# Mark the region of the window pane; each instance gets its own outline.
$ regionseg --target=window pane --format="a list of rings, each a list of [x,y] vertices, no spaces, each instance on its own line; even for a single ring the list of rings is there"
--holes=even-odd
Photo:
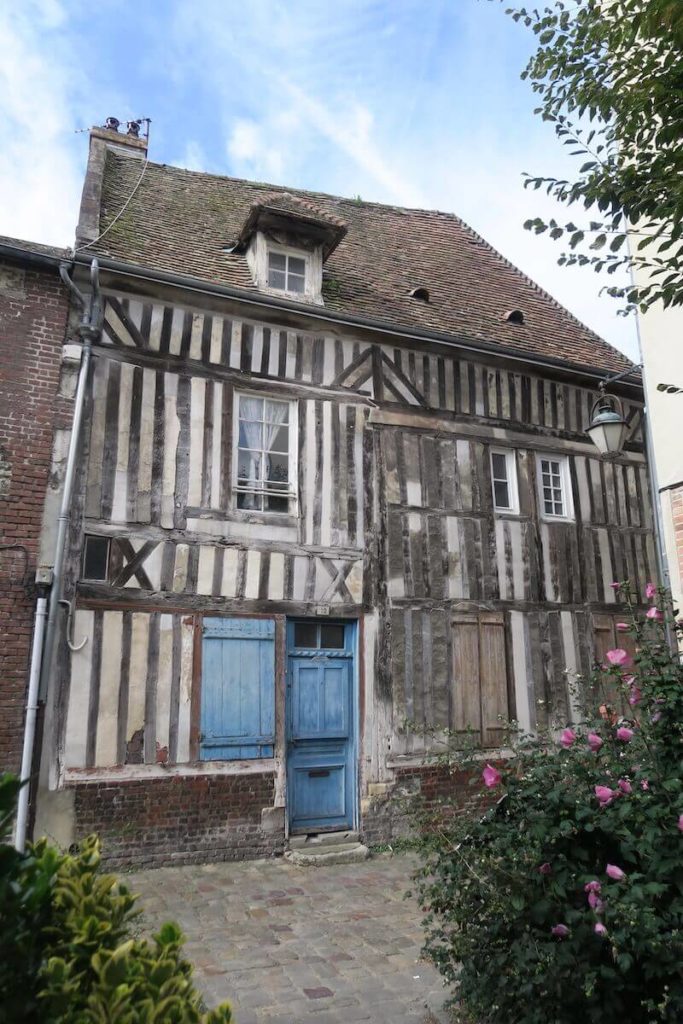
[[[289,422],[289,404],[286,402],[282,402],[274,400],[265,400],[265,414],[264,419],[268,422],[279,424],[281,423],[285,424]]]
[[[268,511],[280,513],[287,513],[289,510],[289,499],[285,497],[274,496],[272,493],[264,497],[264,508]]]
[[[109,538],[86,535],[85,540],[83,564],[83,579],[106,581],[108,576]]]
[[[241,395],[239,399],[239,414],[241,419],[248,421],[258,421],[263,419],[263,413],[264,399]]]
[[[305,276],[305,260],[301,258],[290,256],[289,259],[289,271],[290,275],[293,274],[303,277]]]
[[[261,450],[263,446],[263,425],[260,423],[256,423],[240,421],[239,426],[239,438],[238,443],[241,448],[256,450]]]
[[[304,279],[297,276],[290,276],[288,278],[288,286],[287,290],[296,293],[303,293],[305,289],[305,283]]]
[[[237,509],[256,510],[261,511],[263,508],[263,499],[261,495],[250,493],[237,492]]]
[[[262,460],[263,456],[257,452],[246,452],[239,448],[238,461],[238,483],[247,485],[247,486],[255,484],[262,479]]]
[[[289,471],[289,460],[287,455],[277,454],[269,454],[265,456],[266,470],[266,479],[269,481],[288,482]]]
[[[269,269],[285,271],[287,262],[287,256],[281,253],[269,252],[268,257],[268,261]]]
[[[279,452],[287,454],[289,451],[289,428],[286,426],[282,426],[277,431],[270,446],[270,451]]]
[[[496,508],[510,508],[508,484],[504,481],[494,481],[494,503]]]
[[[501,453],[492,453],[491,459],[493,475],[494,479],[507,480],[507,461],[505,455]]]
[[[344,626],[340,624],[321,624],[321,640],[320,644],[321,648],[334,649],[344,649]]]
[[[306,648],[317,648],[317,623],[311,623],[299,622],[294,624],[294,641],[295,647]]]
[[[277,289],[286,290],[286,275],[284,271],[275,270],[269,269],[268,274],[268,286]]]

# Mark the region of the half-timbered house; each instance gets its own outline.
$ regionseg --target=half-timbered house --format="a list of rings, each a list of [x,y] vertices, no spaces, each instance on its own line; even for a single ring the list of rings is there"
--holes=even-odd
[[[597,382],[629,364],[454,216],[296,191],[152,163],[141,140],[98,129],[93,130],[72,274],[80,282],[95,255],[106,301],[87,397],[66,564],[64,613],[47,699],[38,823],[65,841],[98,829],[110,857],[148,862],[278,853],[292,834],[355,830],[372,839],[390,837],[395,787],[435,778],[422,767],[427,735],[474,729],[485,749],[500,746],[504,719],[516,719],[524,731],[573,720],[572,683],[615,638],[615,578],[643,584],[655,573],[650,500],[642,441],[639,385],[620,384],[631,433],[621,457],[603,463],[585,433]]]

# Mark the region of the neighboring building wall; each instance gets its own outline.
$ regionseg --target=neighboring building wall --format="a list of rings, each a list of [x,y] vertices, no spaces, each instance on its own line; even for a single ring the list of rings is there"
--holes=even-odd
[[[683,608],[683,533],[676,521],[676,512],[683,487],[683,445],[680,440],[683,433],[683,307],[664,309],[658,304],[639,316],[639,329],[646,390],[646,397],[662,514],[663,540],[667,558],[671,589],[676,607]],[[636,282],[642,286],[648,279],[636,273]]]
[[[422,786],[428,801],[442,792],[445,779],[422,767],[426,730],[479,728],[486,747],[501,743],[499,714],[516,717],[525,729],[573,719],[567,676],[590,672],[592,657],[614,643],[615,579],[632,578],[641,591],[655,569],[646,467],[640,444],[638,406],[626,403],[633,427],[628,449],[617,462],[601,463],[583,432],[594,395],[571,383],[465,358],[447,347],[383,344],[247,319],[227,304],[212,313],[120,294],[108,300],[103,343],[96,349],[64,596],[77,599],[73,639],[86,644],[74,655],[61,646],[62,690],[53,742],[70,808],[70,838],[102,829],[109,858],[154,863],[275,853],[283,847],[286,794],[285,627],[292,615],[358,621],[360,827],[372,839],[388,838],[405,827],[393,791]],[[275,659],[275,743],[268,756],[213,763],[200,761],[201,633],[209,615],[266,617],[273,622]],[[297,401],[298,515],[276,517],[232,508],[234,394],[244,391]],[[575,515],[566,521],[548,522],[540,512],[536,456],[544,452],[565,460]],[[512,450],[519,482],[519,513],[494,513],[489,460],[490,445]],[[111,538],[108,582],[82,580],[82,534]],[[42,794],[47,821],[51,794]]]
[[[27,268],[18,263],[0,262],[0,770],[17,771],[20,765],[24,708],[35,605],[34,583],[43,510],[52,453],[53,429],[61,411],[58,396],[60,364],[67,317],[67,299],[56,272]]]

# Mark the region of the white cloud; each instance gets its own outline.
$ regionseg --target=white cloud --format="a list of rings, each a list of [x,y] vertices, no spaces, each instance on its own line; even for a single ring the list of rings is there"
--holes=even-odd
[[[66,18],[63,7],[54,0],[26,0],[20,5],[2,5],[0,9],[0,121],[3,125],[3,145],[0,154],[0,233],[66,246],[73,243],[82,178],[83,148],[74,132],[79,122],[78,107],[69,100],[78,81],[76,53],[65,55],[59,32]]]

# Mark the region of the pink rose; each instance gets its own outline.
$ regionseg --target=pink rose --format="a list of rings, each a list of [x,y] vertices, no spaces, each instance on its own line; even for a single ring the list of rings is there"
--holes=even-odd
[[[553,926],[551,930],[552,935],[562,939],[569,935],[569,929],[564,923],[560,923]]]
[[[597,752],[603,744],[601,737],[595,732],[588,733],[587,741],[590,748],[593,752]]]
[[[545,862],[539,866],[538,871],[543,875],[548,875],[552,872],[552,868],[550,862]]]
[[[619,795],[619,791],[615,791],[608,787],[597,785],[594,788],[595,794],[599,802],[601,807],[607,806]]]
[[[640,784],[642,790],[647,791],[649,790],[649,782],[647,779],[643,779]]]
[[[589,892],[588,897],[588,901],[589,905],[597,914],[601,913],[604,908],[604,902],[596,892]]]
[[[678,829],[683,832],[683,814],[680,814],[678,820]]]
[[[631,686],[630,689],[628,700],[629,705],[633,706],[637,706],[642,699],[642,692],[639,687],[635,686]]]
[[[607,935],[607,929],[602,922],[597,922],[594,926],[594,931],[597,936],[603,937]]]
[[[648,610],[646,614],[646,618],[652,620],[661,621],[663,618],[663,614],[655,605]]]
[[[560,743],[565,749],[569,748],[573,745],[576,740],[576,735],[574,731],[569,728],[565,728],[561,734]]]
[[[616,623],[616,629],[619,631],[628,631],[630,627],[628,623],[624,622],[620,622]]]
[[[625,743],[630,742],[634,735],[634,731],[627,727],[621,726],[616,732],[616,738],[621,741]]]
[[[590,882],[586,883],[584,887],[584,891],[588,893],[593,892],[598,894],[601,890],[601,882],[597,880],[591,880]]]
[[[482,775],[484,783],[489,789],[500,784],[502,779],[501,774],[494,767],[487,763]]]
[[[609,877],[613,880],[617,881],[621,881],[626,878],[626,874],[622,869],[615,865],[607,864],[606,867],[606,872]]]
[[[606,657],[611,666],[630,667],[632,664],[632,659],[626,650],[619,648],[606,651]]]
[[[628,795],[632,794],[632,785],[628,779],[618,779],[618,785],[619,789],[624,793]]]
[[[646,586],[645,591],[645,595],[646,599],[651,600],[656,596],[657,592],[656,586],[650,582]]]

